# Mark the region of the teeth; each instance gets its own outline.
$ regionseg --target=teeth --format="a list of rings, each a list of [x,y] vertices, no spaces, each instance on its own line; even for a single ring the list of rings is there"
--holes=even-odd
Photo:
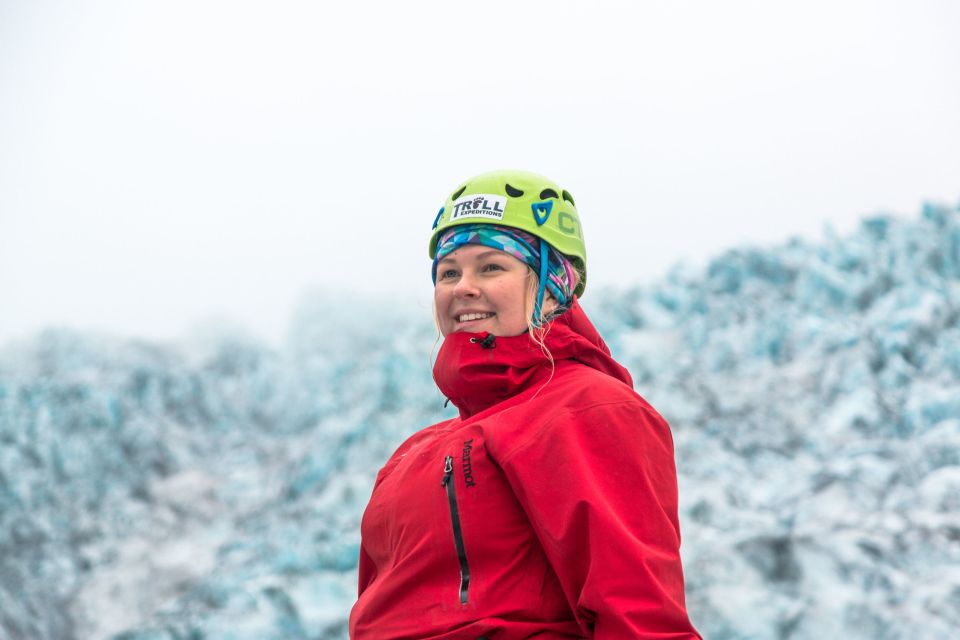
[[[458,321],[461,322],[483,319],[491,317],[495,314],[491,313],[472,313],[470,314],[465,314],[458,316]]]

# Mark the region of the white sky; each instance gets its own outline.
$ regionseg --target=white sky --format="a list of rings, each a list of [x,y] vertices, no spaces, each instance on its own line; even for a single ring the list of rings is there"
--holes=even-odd
[[[426,245],[432,220],[445,198],[465,177],[494,168],[524,168],[548,175],[573,193],[583,218],[592,286],[652,280],[680,259],[697,264],[736,244],[776,244],[795,234],[816,239],[827,221],[843,233],[864,215],[885,211],[914,217],[924,199],[956,204],[960,190],[960,2],[943,1],[667,2],[364,2],[344,3],[238,2],[44,2],[0,0],[0,344],[53,324],[165,339],[225,318],[271,340],[282,335],[296,301],[308,286],[328,290],[331,306],[350,304],[346,292],[358,292],[396,303],[429,307],[430,285]]]

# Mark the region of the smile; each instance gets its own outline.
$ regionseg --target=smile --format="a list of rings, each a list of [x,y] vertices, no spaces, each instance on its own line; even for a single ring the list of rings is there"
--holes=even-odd
[[[476,320],[486,319],[495,315],[494,313],[469,313],[457,316],[457,321],[463,323],[461,322],[466,322]]]

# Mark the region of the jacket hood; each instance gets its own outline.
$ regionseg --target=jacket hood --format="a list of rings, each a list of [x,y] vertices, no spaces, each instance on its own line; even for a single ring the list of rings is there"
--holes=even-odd
[[[548,379],[551,373],[550,360],[528,333],[507,337],[484,333],[455,332],[445,337],[433,369],[434,379],[441,392],[458,408],[463,420]],[[632,379],[628,371],[613,359],[607,346],[580,306],[575,297],[568,310],[551,321],[544,342],[554,359],[557,369],[565,363],[577,362],[595,369],[620,381],[632,388]]]

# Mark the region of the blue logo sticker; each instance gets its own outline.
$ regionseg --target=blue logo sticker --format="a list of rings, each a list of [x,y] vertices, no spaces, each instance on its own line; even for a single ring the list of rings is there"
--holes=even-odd
[[[548,219],[552,211],[553,200],[545,200],[547,201],[536,202],[531,205],[534,217],[538,225],[542,226]]]
[[[432,228],[432,229],[436,229],[438,225],[439,221],[442,216],[444,212],[444,207],[441,207],[433,223]]]

